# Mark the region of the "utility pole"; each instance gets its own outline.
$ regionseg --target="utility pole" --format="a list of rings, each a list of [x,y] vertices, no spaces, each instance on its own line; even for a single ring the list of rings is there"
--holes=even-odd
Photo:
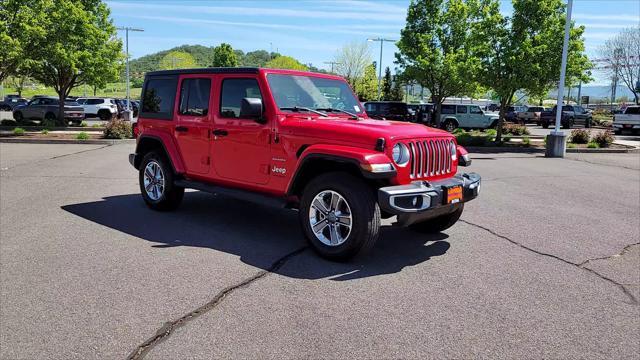
[[[331,73],[334,73],[334,66],[336,65],[340,65],[341,63],[333,61],[327,61],[323,63],[326,64],[330,64],[331,66]]]
[[[569,41],[572,8],[573,0],[568,0],[566,11],[567,11],[565,24],[560,73],[558,96],[556,106],[556,114],[555,129],[547,138],[547,142],[546,157],[564,157],[566,150],[566,134],[560,131],[561,116],[563,105],[564,89]]]
[[[389,39],[385,39],[380,37],[376,38],[371,38],[367,39],[367,41],[372,42],[380,42],[380,60],[378,64],[379,69],[378,80],[378,100],[380,100],[381,96],[381,89],[382,67],[383,42],[396,42],[396,40]]]
[[[128,47],[129,31],[139,32],[143,32],[145,30],[136,28],[128,27],[118,27],[117,30],[124,30],[126,35],[126,42],[125,40],[126,46],[126,91],[127,105],[126,103],[127,109],[127,117],[130,113],[130,90],[129,67],[129,51]]]

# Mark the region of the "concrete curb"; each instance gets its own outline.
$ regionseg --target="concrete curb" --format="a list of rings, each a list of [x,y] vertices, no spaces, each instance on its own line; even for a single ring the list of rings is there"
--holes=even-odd
[[[55,127],[47,128],[47,130],[52,131],[79,131],[77,132],[85,131],[83,132],[90,131],[102,132],[106,129],[103,127],[93,127],[87,126],[89,127]],[[30,131],[35,132],[35,131],[39,132],[46,128],[42,126],[0,126],[0,130],[4,130],[11,131],[18,127],[23,129],[28,132]]]
[[[465,147],[466,150],[471,153],[545,153],[545,148],[535,148],[503,147]],[[566,151],[568,153],[640,153],[640,148],[616,149],[601,148],[595,149],[589,149],[567,148]]]
[[[59,140],[49,139],[31,139],[23,138],[25,139],[15,138],[0,138],[0,143],[12,143],[35,144],[76,144],[99,145],[111,145],[126,144],[130,144],[134,145],[137,141],[134,139],[91,139],[85,140],[63,139]]]

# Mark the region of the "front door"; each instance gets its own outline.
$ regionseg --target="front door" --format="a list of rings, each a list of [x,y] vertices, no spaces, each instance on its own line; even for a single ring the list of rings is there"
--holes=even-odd
[[[484,128],[489,126],[488,122],[490,117],[485,116],[483,112],[478,105],[469,105],[469,113],[468,115],[470,126],[474,128]]]
[[[188,174],[208,174],[210,166],[211,118],[210,109],[211,99],[212,77],[204,75],[185,75],[180,78],[179,87],[180,91],[176,117],[175,137],[178,143],[181,155]]]
[[[270,122],[260,123],[254,119],[240,117],[240,109],[243,98],[262,98],[262,92],[257,77],[229,74],[218,78],[221,84],[215,88],[221,89],[220,102],[217,107],[214,120],[213,139],[214,168],[216,173],[220,178],[250,184],[267,184],[269,177],[270,149]]]
[[[457,105],[456,108],[456,119],[458,120],[459,126],[459,127],[466,128],[472,127],[469,120],[470,120],[468,114],[468,107],[465,105]]]

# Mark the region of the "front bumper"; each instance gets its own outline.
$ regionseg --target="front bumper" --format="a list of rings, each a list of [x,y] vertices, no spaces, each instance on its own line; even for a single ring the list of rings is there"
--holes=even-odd
[[[406,185],[383,187],[378,190],[378,199],[379,205],[384,212],[397,216],[397,224],[403,226],[423,221],[453,212],[465,203],[477,197],[480,189],[481,177],[476,173],[463,173],[448,179],[433,182],[423,181],[416,181]],[[449,202],[449,189],[462,187],[462,197]]]

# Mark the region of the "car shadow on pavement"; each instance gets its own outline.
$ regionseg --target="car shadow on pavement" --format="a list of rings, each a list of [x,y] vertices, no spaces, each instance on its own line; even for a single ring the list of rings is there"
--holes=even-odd
[[[187,192],[179,209],[172,212],[159,212],[149,209],[138,194],[107,197],[100,201],[74,204],[62,206],[63,210],[88,220],[153,243],[152,247],[159,250],[181,246],[207,248],[239,256],[242,262],[263,269],[268,269],[276,259],[307,244],[299,227],[297,212],[284,209],[276,209],[235,200],[227,197],[200,192]],[[328,278],[341,281],[399,272],[406,267],[422,263],[433,257],[445,254],[451,245],[445,239],[449,236],[443,233],[430,235],[417,234],[406,229],[387,226],[382,228],[382,236],[372,251],[367,255],[347,263],[335,263],[320,258],[309,249],[278,270],[278,274],[295,278],[311,279]]]

